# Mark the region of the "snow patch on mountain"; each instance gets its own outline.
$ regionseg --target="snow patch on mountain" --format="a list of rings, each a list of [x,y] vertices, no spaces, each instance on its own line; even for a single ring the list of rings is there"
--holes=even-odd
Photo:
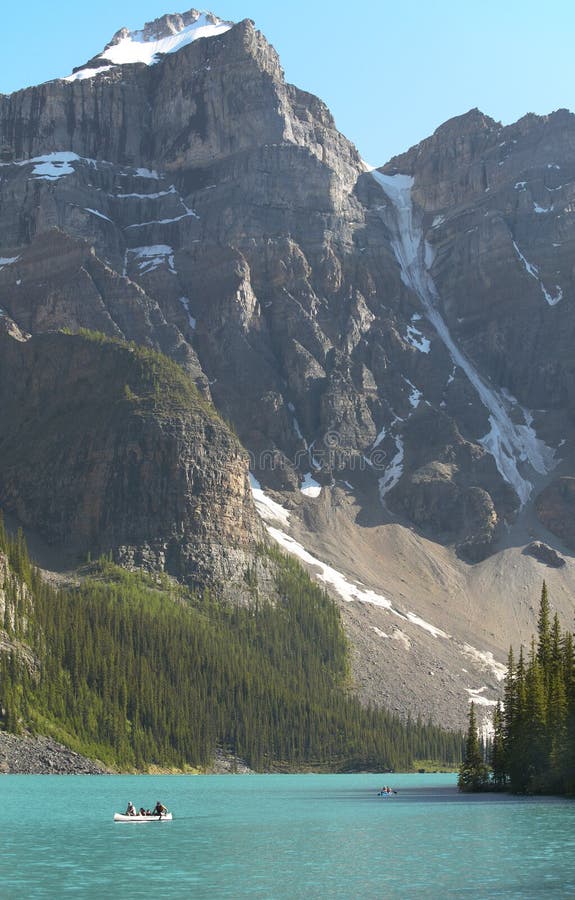
[[[554,306],[559,303],[563,296],[562,288],[556,284],[554,294],[547,290],[540,278],[539,274],[539,270],[537,266],[529,262],[519,248],[516,242],[513,240],[513,246],[519,258],[528,274],[538,282],[541,290],[546,301],[550,306]],[[549,210],[538,209],[537,212],[548,212]]]
[[[92,208],[84,207],[85,211],[97,217],[109,222],[113,222],[110,218],[101,212]]]
[[[563,291],[560,285],[555,285],[555,294],[553,295],[546,290],[543,285],[541,285],[546,301],[550,306],[554,306],[562,300],[563,296]]]
[[[311,498],[315,498],[319,496],[321,492],[321,486],[318,482],[314,480],[310,472],[309,472],[304,475],[302,484],[300,488],[302,494]]]
[[[316,575],[318,580],[331,587],[347,602],[357,601],[371,604],[393,611],[389,600],[382,595],[372,590],[357,585],[349,581],[343,574],[319,560],[311,554],[299,543],[284,532],[272,526],[268,526],[267,530],[277,543],[290,553],[296,556],[310,566],[317,570]]]
[[[371,626],[371,630],[373,631],[379,636],[383,638],[388,639],[392,636],[384,632],[376,626]]]
[[[534,201],[533,206],[534,212],[538,214],[546,214],[553,211],[553,205],[552,205],[548,208],[542,207]]]
[[[302,440],[307,448],[307,443],[303,435],[297,418],[293,415],[292,422],[294,431],[298,439]]]
[[[137,228],[141,228],[153,225],[159,225],[172,224],[186,218],[191,217],[198,219],[198,215],[192,210],[188,210],[185,212],[178,216],[168,218],[135,223],[130,225],[126,226],[126,230]]]
[[[116,164],[106,160],[83,157],[72,151],[64,150],[57,150],[40,156],[14,161],[0,162],[0,168],[5,169],[12,167],[20,167],[33,166],[32,177],[51,181],[74,174],[76,165],[85,165],[95,169],[104,169],[115,168]],[[125,177],[132,178],[136,176],[140,178],[159,181],[161,177],[157,171],[142,167],[137,167],[121,173]],[[197,215],[187,208],[183,200],[182,204],[187,213]],[[152,195],[143,195],[147,197]]]
[[[376,448],[383,441],[387,434],[387,430],[386,426],[383,426],[377,436],[372,446],[372,450]]]
[[[141,274],[146,275],[163,265],[167,265],[169,271],[173,274],[177,274],[174,264],[174,251],[172,247],[168,245],[153,245],[149,246],[142,246],[128,249],[126,254],[132,254]]]
[[[482,706],[497,706],[497,701],[483,696],[483,692],[487,690],[487,686],[483,686],[480,688],[475,689],[467,688],[466,690],[469,695],[469,702],[472,702],[477,705]]]
[[[416,328],[413,324],[407,326],[405,338],[406,342],[420,352],[426,354],[430,352],[431,345],[430,340],[425,337],[420,330]],[[416,314],[412,318],[411,322],[416,321]]]
[[[116,67],[112,65],[105,65],[97,68],[84,68],[60,79],[64,81],[71,82],[79,81],[93,78],[101,74],[111,70]]]
[[[263,491],[259,482],[251,472],[249,476],[251,489],[257,512],[265,523],[273,522],[288,526],[290,516],[289,511],[268,497]]]
[[[80,161],[82,158],[73,152],[67,151],[55,151],[44,155],[13,162],[8,162],[0,163],[0,167],[5,167],[16,166],[21,167],[29,165],[34,166],[32,174],[36,179],[55,180],[74,173],[74,169],[72,163]],[[91,164],[94,160],[85,160]]]
[[[396,452],[384,474],[379,480],[379,493],[382,500],[387,493],[398,483],[403,473],[404,449],[403,441],[400,435],[395,435],[394,440],[396,448]]]
[[[134,170],[134,174],[140,177],[153,180],[159,180],[160,176],[156,170],[151,170],[147,168],[143,167],[139,167]]]
[[[405,616],[407,620],[415,624],[435,637],[440,637],[446,639],[450,639],[450,635],[444,631],[432,625],[413,613],[407,612]]]
[[[188,322],[189,325],[192,330],[196,330],[196,318],[191,315],[190,306],[190,301],[188,297],[183,296],[179,298],[180,305],[182,305],[187,314]]]
[[[408,379],[403,375],[403,380],[407,385],[410,389],[409,402],[412,408],[415,409],[418,407],[420,402],[423,395],[421,391]]]
[[[523,254],[520,250],[516,242],[513,240],[513,246],[519,258],[528,274],[539,282],[539,272],[538,267],[530,263]]]
[[[221,20],[208,13],[201,12],[196,20],[180,28],[177,23],[182,21],[181,17],[164,17],[170,23],[164,32],[172,30],[173,33],[155,33],[147,27],[142,30],[130,31],[123,29],[115,36],[113,40],[97,58],[116,65],[143,63],[149,66],[159,63],[162,56],[175,53],[198,39],[221,35],[233,27],[233,23]]]
[[[113,195],[116,199],[142,199],[153,200],[162,198],[171,194],[177,193],[176,185],[172,185],[167,189],[162,191],[151,193],[121,193]]]
[[[493,655],[490,651],[481,651],[467,643],[464,643],[461,649],[464,654],[468,656],[493,673],[495,677],[498,681],[502,681],[505,677],[507,673],[507,667],[503,664],[496,661]]]

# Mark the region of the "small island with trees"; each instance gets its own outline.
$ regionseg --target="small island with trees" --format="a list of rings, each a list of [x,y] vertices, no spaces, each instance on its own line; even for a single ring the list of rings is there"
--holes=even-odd
[[[509,650],[508,664],[504,687],[504,702],[495,707],[493,722],[493,735],[487,747],[481,742],[478,734],[474,703],[470,708],[464,759],[459,770],[458,787],[463,791],[507,790],[516,793],[574,795],[575,791],[575,664],[573,634],[560,628],[557,613],[552,620],[547,588],[543,582],[537,627],[537,636],[533,637],[527,658],[522,646],[516,660],[513,649]]]

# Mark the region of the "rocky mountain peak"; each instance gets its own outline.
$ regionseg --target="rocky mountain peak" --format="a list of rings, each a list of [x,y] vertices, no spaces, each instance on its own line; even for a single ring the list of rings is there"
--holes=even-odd
[[[498,132],[501,128],[501,124],[482,112],[479,108],[475,107],[460,115],[454,117],[441,124],[434,133],[435,138],[453,136],[454,133],[458,135],[490,132]]]
[[[449,157],[449,167],[452,167],[454,155],[470,158],[483,148],[496,142],[502,128],[501,124],[483,113],[477,108],[473,108],[464,114],[451,118],[437,128],[433,134],[404,153],[392,158],[382,170],[388,173],[400,172],[407,174],[414,174],[414,170],[420,166],[422,160],[426,161],[433,157]]]
[[[234,23],[222,20],[210,12],[202,12],[195,9],[183,13],[167,14],[145,24],[141,30],[131,31],[124,27],[119,30],[97,58],[116,65],[141,62],[151,65],[159,61],[162,55],[174,53],[193,41],[203,37],[211,37],[222,33],[230,29]]]
[[[212,24],[216,25],[220,23],[219,19],[211,13],[203,13],[195,8],[181,14],[166,14],[150,22],[145,24],[141,34],[144,41],[157,40],[171,35],[178,34],[190,25],[197,25],[200,19],[203,17]]]

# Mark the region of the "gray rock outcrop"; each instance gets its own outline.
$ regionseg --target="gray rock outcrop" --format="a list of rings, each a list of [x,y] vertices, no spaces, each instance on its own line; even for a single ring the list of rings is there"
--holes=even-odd
[[[532,556],[541,562],[553,568],[561,568],[566,565],[566,561],[556,550],[544,543],[539,541],[533,541],[525,547],[524,553]]]
[[[107,770],[102,766],[92,760],[86,758],[53,740],[42,736],[21,736],[0,732],[0,774],[56,774],[60,775],[97,774],[106,774]]]

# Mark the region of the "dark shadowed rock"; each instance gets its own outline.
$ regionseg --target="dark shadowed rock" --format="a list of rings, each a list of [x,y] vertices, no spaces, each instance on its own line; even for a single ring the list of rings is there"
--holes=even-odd
[[[124,564],[166,571],[192,583],[234,580],[241,572],[239,567],[261,537],[261,529],[251,496],[245,452],[209,404],[201,398],[186,375],[177,366],[161,356],[107,340],[76,335],[45,334],[22,343],[0,334],[0,415],[4,427],[0,436],[0,505],[51,542],[72,549],[80,557],[111,551]]]

